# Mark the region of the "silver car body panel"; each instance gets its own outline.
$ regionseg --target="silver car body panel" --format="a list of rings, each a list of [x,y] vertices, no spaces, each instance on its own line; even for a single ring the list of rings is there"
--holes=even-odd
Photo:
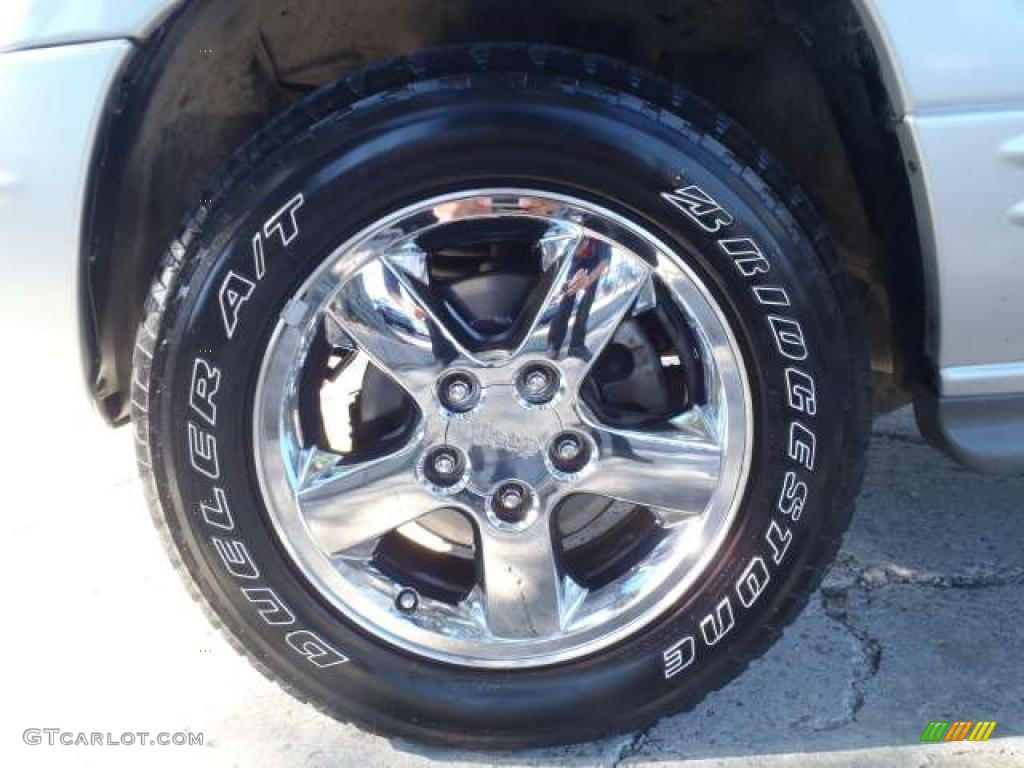
[[[34,395],[50,389],[47,400],[58,408],[72,401],[80,408],[86,407],[82,379],[79,290],[81,233],[93,149],[108,93],[133,45],[126,40],[109,41],[29,50],[0,54],[0,283],[5,286],[0,319],[6,361],[27,360],[29,364],[21,368],[32,376]],[[11,361],[11,379],[16,369]]]
[[[905,117],[900,130],[905,156],[920,168],[911,178],[917,208],[926,264],[932,264],[931,288],[934,325],[928,351],[940,368],[940,395],[949,397],[1024,392],[1024,146],[1024,98],[1020,109],[993,109],[988,111],[926,112]],[[1024,67],[1018,74],[1024,86]]]
[[[1024,46],[1024,4],[1018,0],[942,0],[856,0],[881,60],[909,172],[924,255],[930,321],[927,353],[939,369],[939,396],[952,397],[1024,394]]]
[[[1024,45],[1024,2],[1017,0],[855,0],[876,50],[884,73],[914,195],[924,259],[929,318],[927,353],[938,369],[938,396],[950,397],[1024,396]],[[12,0],[0,10],[0,148],[0,251],[6,284],[26,287],[3,308],[4,326],[49,317],[33,329],[54,351],[47,364],[64,366],[55,379],[80,387],[79,322],[82,316],[78,286],[81,234],[92,158],[99,122],[118,70],[133,49],[181,4],[181,0]],[[12,257],[28,251],[32,258]],[[79,369],[69,376],[68,364]]]
[[[176,0],[5,0],[0,5],[0,52],[30,48],[115,39],[145,39],[178,4]]]

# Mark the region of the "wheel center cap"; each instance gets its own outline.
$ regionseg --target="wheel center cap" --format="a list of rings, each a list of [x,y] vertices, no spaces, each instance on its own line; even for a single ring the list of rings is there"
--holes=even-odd
[[[472,413],[452,419],[448,425],[446,441],[465,451],[471,465],[470,484],[481,491],[488,491],[501,481],[517,479],[536,487],[550,477],[544,458],[547,440],[560,429],[558,417],[553,411],[541,409],[528,409],[518,402],[513,386],[491,386],[487,390],[480,404]]]

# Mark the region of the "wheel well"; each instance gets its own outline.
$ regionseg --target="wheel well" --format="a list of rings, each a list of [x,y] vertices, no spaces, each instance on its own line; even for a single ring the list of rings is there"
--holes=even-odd
[[[189,208],[199,200],[206,181],[237,145],[297,97],[364,64],[434,45],[489,40],[517,40],[557,44],[612,55],[682,83],[733,116],[769,149],[818,203],[865,303],[876,382],[876,408],[885,409],[901,402],[919,367],[923,322],[920,255],[906,175],[874,54],[850,0],[640,0],[631,4],[610,0],[380,0],[208,0],[184,4],[133,57],[113,98],[94,165],[84,244],[89,380],[101,410],[114,424],[125,420],[135,330],[161,254]]]

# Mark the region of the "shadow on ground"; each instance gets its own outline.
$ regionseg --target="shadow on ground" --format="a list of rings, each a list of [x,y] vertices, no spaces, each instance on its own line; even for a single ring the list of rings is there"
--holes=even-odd
[[[666,765],[694,761],[709,766],[908,766],[994,768],[1024,765],[1024,546],[1024,478],[991,478],[965,472],[922,444],[906,413],[876,424],[866,483],[839,561],[805,611],[772,649],[740,678],[687,713],[665,719],[640,733],[562,749],[497,753],[436,750],[379,738],[331,719],[289,697],[238,657],[192,603],[167,561],[145,512],[140,486],[132,477],[132,433],[84,433],[81,452],[65,448],[59,483],[49,463],[39,463],[40,477],[6,488],[4,581],[11,631],[0,635],[11,727],[0,752],[16,765],[120,765],[217,766],[238,765],[357,766],[367,768],[484,764],[558,766]],[[204,746],[155,749],[34,747],[20,744],[23,728],[54,726],[83,731],[190,731],[204,734]],[[920,745],[925,724],[934,719],[995,719],[999,724],[990,743]],[[42,488],[48,504],[37,504]]]

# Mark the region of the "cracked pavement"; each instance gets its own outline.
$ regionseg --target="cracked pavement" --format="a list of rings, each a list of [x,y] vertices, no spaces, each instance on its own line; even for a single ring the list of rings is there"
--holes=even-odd
[[[58,483],[48,474],[9,494],[3,579],[9,587],[3,644],[7,708],[0,754],[7,765],[180,765],[425,766],[430,764],[528,766],[935,766],[1024,767],[1024,478],[985,477],[963,470],[922,444],[907,411],[876,422],[866,483],[840,557],[806,610],[779,642],[732,684],[708,697],[690,712],[665,719],[640,733],[561,749],[489,753],[442,750],[374,737],[333,721],[286,696],[237,657],[189,600],[158,545],[134,474],[129,431],[105,432],[91,422],[67,433],[81,442],[79,452],[65,446],[63,455],[76,457]],[[204,747],[28,747],[20,737],[28,726],[80,731],[202,731]],[[998,719],[991,742],[921,745],[918,740],[929,720]]]

